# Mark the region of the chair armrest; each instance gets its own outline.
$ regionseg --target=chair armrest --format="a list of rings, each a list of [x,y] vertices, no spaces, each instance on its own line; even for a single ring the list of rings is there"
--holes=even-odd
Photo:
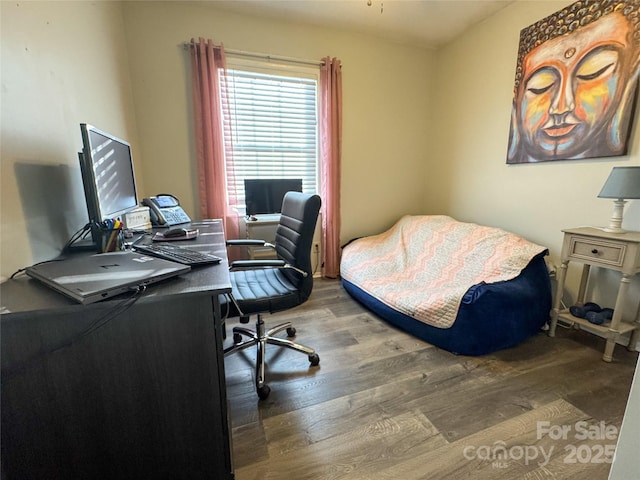
[[[300,274],[304,277],[307,277],[307,272],[288,264],[283,260],[238,260],[233,262],[230,266],[230,270],[246,269],[267,268],[281,268],[290,269],[294,270]]]
[[[226,241],[226,246],[260,246],[271,245],[263,240],[253,239],[230,239]]]
[[[229,267],[233,269],[236,268],[240,269],[263,268],[278,268],[285,267],[286,263],[282,260],[277,260],[237,260],[233,262]]]

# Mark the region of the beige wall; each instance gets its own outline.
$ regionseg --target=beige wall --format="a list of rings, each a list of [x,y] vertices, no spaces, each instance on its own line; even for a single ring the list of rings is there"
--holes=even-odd
[[[135,148],[135,126],[124,36],[124,28],[120,4],[111,2],[36,2],[4,1],[0,3],[1,29],[1,161],[0,274],[6,278],[19,268],[57,256],[68,238],[88,220],[80,176],[77,153],[82,147],[79,123],[92,123],[132,142]]]
[[[342,196],[343,240],[380,231],[390,225],[403,213],[420,213],[424,202],[424,178],[428,169],[433,58],[433,52],[395,44],[373,38],[335,30],[228,13],[210,6],[181,2],[127,2],[124,8],[134,93],[147,193],[171,191],[179,197],[190,214],[197,216],[197,177],[193,144],[189,54],[181,45],[193,37],[211,38],[216,42],[223,42],[226,48],[305,59],[319,60],[328,55],[341,59],[343,66],[344,111]]]
[[[550,248],[552,261],[558,264],[562,238],[561,229],[582,226],[606,226],[613,209],[613,201],[596,197],[613,166],[640,165],[640,130],[637,117],[631,137],[630,155],[624,157],[518,165],[506,165],[506,156],[515,69],[520,29],[566,6],[566,1],[540,1],[536,2],[518,2],[471,29],[463,36],[437,52],[437,78],[435,86],[434,107],[438,119],[435,123],[435,144],[429,159],[430,168],[425,183],[427,194],[425,210],[430,213],[445,212],[461,220],[497,226],[520,234]],[[594,300],[610,306],[614,304],[619,275],[606,271],[596,271],[597,278],[604,280],[600,287],[594,287]],[[626,208],[623,227],[640,231],[640,201],[629,201]],[[579,269],[570,264],[567,299],[575,298]],[[635,277],[631,294],[634,299],[640,298],[640,279]],[[629,309],[637,307],[636,301]]]

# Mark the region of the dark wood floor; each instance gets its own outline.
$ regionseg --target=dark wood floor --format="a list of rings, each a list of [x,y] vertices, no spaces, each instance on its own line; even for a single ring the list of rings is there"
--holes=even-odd
[[[310,367],[305,355],[271,346],[267,353],[268,367],[267,378],[273,392],[266,401],[258,401],[253,386],[255,350],[249,350],[225,359],[233,435],[233,449],[237,480],[420,479],[607,479],[610,464],[605,462],[617,442],[600,436],[600,427],[620,428],[638,354],[617,346],[611,365],[600,360],[605,341],[584,332],[559,328],[555,339],[541,333],[515,348],[480,357],[456,356],[394,329],[352,300],[337,281],[318,280],[310,300],[293,311],[265,318],[270,327],[284,319],[294,319],[298,341],[316,348],[321,358],[320,367]],[[546,425],[556,434],[563,428],[568,432],[560,439],[541,431]],[[581,440],[584,431],[590,439]]]

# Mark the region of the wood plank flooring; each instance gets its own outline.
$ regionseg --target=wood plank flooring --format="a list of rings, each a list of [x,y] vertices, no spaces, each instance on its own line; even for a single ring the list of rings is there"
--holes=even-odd
[[[270,327],[286,319],[295,321],[298,342],[314,347],[321,357],[320,367],[310,367],[305,355],[270,345],[267,351],[267,380],[272,390],[267,401],[259,401],[254,390],[254,349],[250,349],[225,359],[233,439],[234,466],[237,480],[318,480],[519,479],[607,479],[610,466],[606,452],[615,447],[616,440],[598,438],[602,425],[620,428],[638,354],[617,345],[611,365],[600,360],[605,341],[578,330],[558,328],[557,337],[550,338],[542,332],[517,347],[481,357],[456,356],[395,329],[359,305],[342,288],[338,281],[317,280],[310,301],[290,312],[264,317]],[[568,430],[564,438],[541,432],[544,426]],[[591,438],[581,439],[581,433],[586,430]]]

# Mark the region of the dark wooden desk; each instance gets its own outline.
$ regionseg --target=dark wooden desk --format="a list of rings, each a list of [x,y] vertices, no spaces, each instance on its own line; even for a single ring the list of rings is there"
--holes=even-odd
[[[223,326],[218,295],[231,291],[222,227],[219,221],[193,222],[200,231],[199,237],[186,245],[214,253],[224,259],[221,264],[199,267],[184,275],[152,286],[134,303],[125,309],[124,296],[86,306],[79,305],[24,275],[1,284],[1,370],[2,374],[1,411],[2,479],[233,479],[222,348]],[[102,327],[81,338],[77,336],[98,319],[108,320]]]

